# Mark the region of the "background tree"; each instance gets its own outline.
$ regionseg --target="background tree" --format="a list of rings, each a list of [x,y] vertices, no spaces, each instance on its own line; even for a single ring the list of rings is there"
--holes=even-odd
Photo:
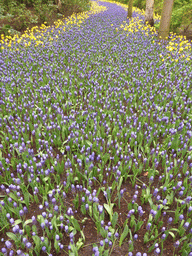
[[[152,26],[154,26],[153,12],[154,8],[154,0],[146,0],[146,4],[145,19],[145,23],[147,22]]]
[[[159,38],[165,39],[167,38],[169,34],[169,30],[171,21],[171,18],[173,6],[174,0],[164,0],[162,14],[161,13],[161,18],[159,30]]]
[[[61,9],[61,1],[60,0],[56,0],[56,4],[57,4],[59,12]]]
[[[132,12],[133,4],[133,0],[129,0],[128,9],[128,16],[126,17],[131,18],[132,16]]]

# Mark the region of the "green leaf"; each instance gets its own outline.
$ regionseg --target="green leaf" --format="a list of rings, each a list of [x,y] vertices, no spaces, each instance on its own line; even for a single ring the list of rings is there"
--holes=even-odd
[[[143,225],[144,221],[141,221],[137,223],[135,227],[135,231],[136,233],[139,229],[140,231],[141,226]]]
[[[71,219],[71,221],[74,227],[77,231],[80,231],[81,229],[79,224],[77,220],[72,216]]]
[[[93,216],[95,220],[98,220],[99,214],[98,210],[97,209],[97,205],[95,202],[93,205]]]
[[[123,177],[121,175],[118,186],[117,187],[117,191],[119,192],[120,191],[123,180]]]
[[[27,225],[25,228],[26,233],[30,238],[31,234],[31,227]]]
[[[109,204],[111,205],[105,204],[104,203],[104,207],[108,213],[110,217],[110,221],[112,221],[113,212],[113,208],[115,204],[113,203]]]
[[[55,238],[54,245],[54,249],[55,247],[57,254],[59,252],[60,248],[58,244],[58,242]]]
[[[17,208],[10,208],[11,211],[18,216],[18,213]]]
[[[188,238],[186,235],[184,238],[183,236],[180,240],[180,243]]]
[[[130,224],[131,228],[136,224],[135,220],[135,216],[133,215],[131,215],[131,219]]]
[[[118,218],[118,214],[116,211],[113,215],[112,219],[111,223],[112,221],[112,226],[114,229],[117,223]]]
[[[32,223],[32,219],[29,219],[25,221],[23,227],[24,227],[30,223]]]
[[[105,250],[103,254],[103,256],[108,256],[109,254],[109,249],[107,250]]]
[[[28,209],[29,207],[29,194],[28,190],[26,186],[21,186],[22,191],[24,196],[24,202],[26,205]]]
[[[81,229],[80,231],[83,241],[85,241],[85,237],[83,231]]]
[[[92,206],[89,206],[89,213],[92,218]]]
[[[92,144],[90,141],[87,140],[85,141],[88,146],[90,147]]]
[[[75,208],[77,209],[79,205],[79,195],[77,194],[75,199],[73,201]]]
[[[14,241],[18,241],[16,240],[18,239],[16,235],[10,232],[7,232],[6,235]]]
[[[169,233],[175,240],[175,234],[173,232],[169,231]]]
[[[79,238],[79,239],[76,244],[77,248],[78,251],[83,245],[82,238]]]
[[[158,229],[163,225],[163,221],[159,221],[158,224]]]
[[[103,227],[100,229],[100,233],[103,238],[106,238],[107,232]]]
[[[116,181],[113,181],[112,187],[112,191],[114,191],[115,187],[116,187],[117,183]]]
[[[148,251],[149,253],[153,251],[151,250],[154,250],[156,242],[156,240],[153,245],[150,247]]]
[[[44,223],[44,219],[42,215],[38,215],[37,218],[37,219],[40,223],[40,225],[43,221]],[[54,218],[56,216],[52,217]],[[52,220],[53,220],[53,219],[52,219]]]
[[[11,192],[10,194],[9,192],[9,197],[10,197],[15,201],[17,202],[18,201],[18,197]]]
[[[84,216],[86,214],[86,210],[85,205],[81,205],[81,211]]]
[[[51,178],[49,177],[44,177],[43,180],[45,182]]]
[[[128,234],[129,229],[127,223],[124,228],[123,234],[122,232],[119,243],[120,248],[121,246],[123,241],[126,237]]]
[[[36,235],[37,236],[32,236],[33,240],[35,244],[34,252],[35,251],[38,255],[39,253],[41,248],[40,244],[41,242],[40,237]]]
[[[14,226],[19,224],[23,222],[21,221],[23,220],[19,219],[14,222]]]
[[[148,233],[145,233],[144,238],[144,244],[145,244],[149,241],[149,237]]]

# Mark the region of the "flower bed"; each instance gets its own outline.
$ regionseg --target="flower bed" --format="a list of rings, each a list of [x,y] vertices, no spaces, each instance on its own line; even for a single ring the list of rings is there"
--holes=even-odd
[[[191,43],[172,34],[167,42],[159,41],[155,30],[145,25],[143,15],[140,11],[134,10],[132,20],[126,20],[127,12],[121,5],[108,2],[93,2],[92,10],[59,22],[55,26],[36,28],[26,32],[22,37],[2,38],[0,45],[0,183],[1,210],[0,227],[0,246],[2,255],[152,255],[191,255],[192,177],[192,66]]]

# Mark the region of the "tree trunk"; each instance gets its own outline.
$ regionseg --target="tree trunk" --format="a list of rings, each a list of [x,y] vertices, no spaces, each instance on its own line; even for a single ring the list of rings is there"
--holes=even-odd
[[[129,0],[128,9],[128,16],[126,17],[131,18],[132,16],[132,10],[133,4],[133,0]]]
[[[55,0],[56,4],[58,8],[58,11],[62,10],[61,9],[61,0]]]
[[[62,1],[58,0],[58,9],[60,12],[61,8],[61,2]]]
[[[147,22],[152,26],[154,26],[153,12],[154,8],[154,0],[146,0],[146,6],[145,19],[145,23]]]
[[[161,18],[159,32],[159,38],[163,39],[167,39],[169,34],[169,30],[171,21],[171,18],[173,6],[174,0],[164,0],[162,13]]]

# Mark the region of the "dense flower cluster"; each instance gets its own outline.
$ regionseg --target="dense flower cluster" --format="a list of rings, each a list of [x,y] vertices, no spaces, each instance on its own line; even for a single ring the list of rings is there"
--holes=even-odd
[[[191,251],[192,227],[191,223],[192,213],[192,96],[192,56],[191,43],[172,34],[166,43],[159,41],[156,31],[144,23],[143,12],[135,9],[131,20],[127,19],[127,7],[111,2],[93,2],[92,10],[59,22],[53,27],[42,26],[28,31],[20,38],[2,38],[0,45],[0,204],[1,251],[3,255],[40,255],[45,252],[49,255],[61,252],[62,255],[107,255],[118,250],[121,255],[146,255],[150,253],[160,256],[169,241],[167,252],[179,255],[190,255]],[[89,239],[93,232],[91,249]]]

